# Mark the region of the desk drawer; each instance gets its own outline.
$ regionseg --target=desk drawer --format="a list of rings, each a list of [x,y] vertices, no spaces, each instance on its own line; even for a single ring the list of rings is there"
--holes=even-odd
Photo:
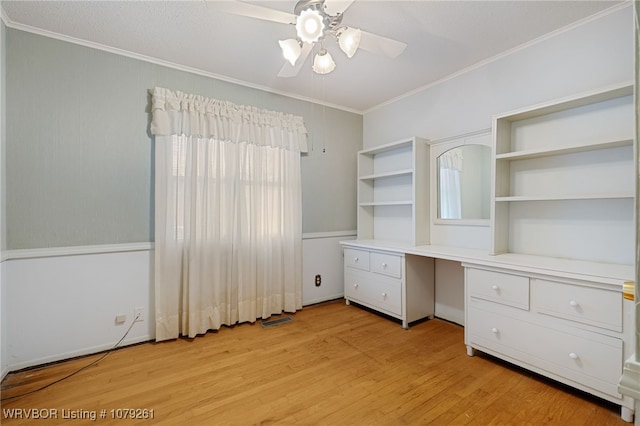
[[[401,291],[401,280],[369,272],[362,271],[355,269],[347,269],[345,273],[345,297],[352,300],[386,312],[396,316],[402,316]]]
[[[398,278],[402,278],[402,257],[397,255],[378,253],[372,252],[370,255],[370,271]]]
[[[359,269],[367,271],[369,270],[369,252],[367,251],[348,248],[345,248],[344,253],[344,262],[345,266]]]
[[[619,332],[622,332],[622,297],[620,293],[615,291],[544,280],[534,279],[531,284],[532,302],[536,312],[581,323]]]
[[[622,340],[594,333],[570,334],[533,323],[505,316],[472,306],[468,308],[467,343],[472,345],[476,344],[499,353],[593,388],[617,397],[617,385],[622,369],[623,355]]]
[[[479,269],[467,268],[466,273],[467,286],[466,286],[469,296],[494,302],[526,310],[529,310],[529,278],[526,277]]]

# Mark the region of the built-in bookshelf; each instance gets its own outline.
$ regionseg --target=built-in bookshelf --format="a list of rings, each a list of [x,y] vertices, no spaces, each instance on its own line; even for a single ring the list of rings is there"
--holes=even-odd
[[[425,140],[415,137],[358,152],[358,239],[365,240],[375,239],[401,242],[416,245],[429,243],[429,188],[428,184],[429,168],[428,146]]]
[[[634,222],[635,188],[633,147],[634,115],[632,85],[620,85],[610,88],[539,105],[494,117],[495,163],[493,173],[493,254],[517,253],[609,263],[634,264]]]

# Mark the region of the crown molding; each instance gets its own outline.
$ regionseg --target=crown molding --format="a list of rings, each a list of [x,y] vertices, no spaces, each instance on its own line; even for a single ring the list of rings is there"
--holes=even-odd
[[[298,100],[357,114],[362,115],[363,111],[339,105],[326,102],[313,98],[277,90],[230,77],[183,65],[110,46],[38,28],[12,21],[0,4],[0,17],[8,28],[14,29],[90,48],[166,67],[189,73],[223,81],[241,86],[266,92]]]

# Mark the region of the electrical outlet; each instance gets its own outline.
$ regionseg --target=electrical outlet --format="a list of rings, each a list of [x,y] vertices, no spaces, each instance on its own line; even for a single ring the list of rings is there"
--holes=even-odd
[[[144,308],[142,307],[138,307],[134,309],[134,320],[135,322],[139,322],[144,321]]]
[[[321,275],[319,274],[318,273],[315,277],[315,286],[318,287],[321,285]]]

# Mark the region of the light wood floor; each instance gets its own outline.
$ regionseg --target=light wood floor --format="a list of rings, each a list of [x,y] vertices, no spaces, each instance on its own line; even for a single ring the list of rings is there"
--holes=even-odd
[[[484,355],[468,357],[465,350],[462,327],[437,319],[416,324],[406,331],[397,323],[355,306],[345,306],[342,300],[305,308],[295,314],[293,322],[269,328],[248,324],[223,329],[193,340],[183,339],[168,342],[142,344],[115,351],[99,363],[62,382],[35,394],[2,402],[2,410],[21,408],[57,409],[58,419],[31,421],[0,418],[3,425],[32,424],[81,424],[120,425],[127,424],[232,425],[258,424],[397,425],[407,424],[462,425],[511,424],[522,425],[629,425],[620,419],[618,407],[513,367]],[[8,375],[2,383],[3,398],[41,386],[90,362],[94,356]],[[155,410],[153,421],[127,421],[111,419],[111,409],[135,408]],[[98,421],[62,419],[64,408],[67,415],[78,410],[97,411]],[[100,419],[100,412],[105,409],[106,419]]]

